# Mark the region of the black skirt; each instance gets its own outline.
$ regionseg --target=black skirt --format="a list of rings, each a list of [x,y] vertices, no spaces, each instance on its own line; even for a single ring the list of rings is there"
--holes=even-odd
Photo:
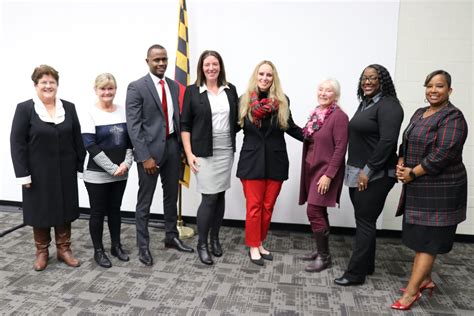
[[[457,225],[437,227],[439,226],[426,226],[406,223],[404,218],[403,220],[402,242],[409,248],[417,252],[422,252],[432,254],[432,255],[443,254],[450,252],[453,246]]]

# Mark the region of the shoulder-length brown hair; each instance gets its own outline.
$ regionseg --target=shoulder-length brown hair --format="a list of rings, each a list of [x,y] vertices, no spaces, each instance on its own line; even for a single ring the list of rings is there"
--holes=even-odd
[[[205,59],[210,56],[214,56],[218,60],[220,67],[220,71],[217,79],[217,83],[218,87],[222,86],[227,85],[227,83],[224,64],[223,60],[221,56],[217,51],[209,50],[205,50],[200,56],[197,67],[197,78],[195,82],[196,86],[201,86],[206,82],[206,78],[203,69],[203,64]]]

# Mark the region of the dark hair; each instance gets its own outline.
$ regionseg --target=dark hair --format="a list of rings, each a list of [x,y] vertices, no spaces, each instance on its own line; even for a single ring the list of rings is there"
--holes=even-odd
[[[195,84],[198,86],[202,86],[205,82],[205,75],[203,69],[203,64],[205,59],[210,56],[213,56],[218,59],[218,60],[220,67],[220,71],[217,79],[217,83],[218,87],[222,86],[227,84],[224,64],[222,58],[218,52],[211,50],[205,50],[200,56],[197,67],[197,76]]]
[[[35,85],[39,83],[37,82],[45,75],[51,75],[56,81],[58,85],[59,83],[59,73],[52,67],[48,65],[43,64],[35,68],[31,76],[31,78]]]
[[[451,76],[447,71],[443,70],[435,70],[427,75],[427,76],[424,83],[424,86],[425,88],[435,75],[442,75],[444,76],[448,86],[448,88],[451,88],[451,84],[452,80],[451,81]]]
[[[150,46],[147,51],[147,58],[149,57],[150,53],[153,49],[161,49],[166,50],[162,45],[158,44],[153,44],[155,45]]]
[[[382,93],[382,96],[392,96],[397,98],[396,91],[391,77],[389,72],[384,66],[377,64],[371,64],[364,68],[360,76],[358,84],[357,95],[359,100],[363,99],[364,95],[363,91],[361,87],[361,82],[363,75],[364,71],[368,68],[372,68],[376,70],[378,74],[378,78],[380,85],[380,89]]]

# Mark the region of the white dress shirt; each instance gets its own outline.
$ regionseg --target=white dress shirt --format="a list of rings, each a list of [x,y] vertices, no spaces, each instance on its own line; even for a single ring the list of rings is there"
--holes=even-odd
[[[223,86],[219,87],[218,91],[216,95],[209,91],[205,84],[199,87],[199,92],[202,93],[206,91],[209,101],[211,109],[212,117],[212,126],[213,132],[218,131],[230,131],[229,117],[230,111],[230,107],[227,95],[224,90],[226,89],[230,89],[228,85]]]
[[[150,74],[150,75],[154,83],[154,85],[157,90],[157,91],[161,101],[162,99],[162,89],[161,84],[158,82],[163,79],[164,83],[166,95],[167,105],[168,114],[169,132],[170,136],[174,131],[174,124],[173,119],[174,109],[173,102],[169,88],[169,87],[165,78],[161,79],[155,75],[151,73]]]

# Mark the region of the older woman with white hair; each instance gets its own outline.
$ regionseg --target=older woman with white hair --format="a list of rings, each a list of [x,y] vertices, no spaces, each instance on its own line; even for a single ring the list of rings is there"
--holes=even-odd
[[[301,172],[299,204],[301,205],[307,202],[307,214],[316,244],[316,249],[301,259],[312,262],[304,269],[308,272],[319,272],[331,266],[331,259],[328,242],[329,232],[329,225],[327,207],[335,207],[339,202],[344,178],[345,162],[345,154],[348,142],[348,117],[337,104],[340,96],[340,86],[337,80],[328,79],[319,84],[317,94],[317,105],[310,113],[308,121],[303,130],[304,137]]]

